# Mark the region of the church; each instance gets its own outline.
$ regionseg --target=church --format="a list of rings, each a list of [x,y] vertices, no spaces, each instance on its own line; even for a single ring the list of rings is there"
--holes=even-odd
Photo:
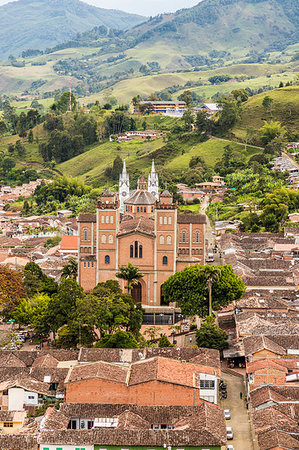
[[[98,283],[113,279],[120,266],[126,266],[129,262],[138,267],[144,276],[133,289],[132,295],[136,302],[141,302],[145,309],[150,308],[165,306],[162,287],[164,282],[177,271],[183,270],[187,266],[205,263],[205,238],[206,216],[197,214],[178,214],[178,204],[173,201],[173,196],[166,190],[159,192],[159,180],[153,160],[151,171],[148,176],[148,180],[142,175],[138,181],[137,189],[130,191],[130,181],[125,162],[119,183],[119,193],[114,193],[107,189],[100,195],[97,204],[97,212],[93,214],[81,213],[78,218],[79,236],[79,256],[78,273],[80,285],[87,291],[93,289]],[[123,281],[119,280],[123,288]]]

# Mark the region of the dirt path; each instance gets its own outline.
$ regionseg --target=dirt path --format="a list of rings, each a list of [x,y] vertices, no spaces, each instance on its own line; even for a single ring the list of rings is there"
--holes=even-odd
[[[246,409],[246,405],[244,400],[245,392],[245,388],[244,379],[239,377],[224,373],[222,373],[222,378],[227,384],[228,399],[224,400],[220,400],[220,404],[221,408],[230,410],[231,416],[231,420],[226,420],[227,426],[232,427],[234,435],[233,440],[227,442],[232,444],[235,450],[255,450],[256,448],[252,438],[252,429],[249,411]],[[242,392],[242,399],[240,399],[240,392]]]
[[[210,139],[212,139],[226,142],[235,143],[239,145],[245,146],[245,143],[243,142],[238,142],[226,139],[220,138],[214,136],[210,136]],[[255,146],[250,144],[248,144],[246,145],[252,148],[255,148],[260,150],[264,150],[264,147]]]

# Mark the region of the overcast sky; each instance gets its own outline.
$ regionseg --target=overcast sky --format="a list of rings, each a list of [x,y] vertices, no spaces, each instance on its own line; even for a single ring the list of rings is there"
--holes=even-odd
[[[92,4],[99,7],[111,9],[117,9],[133,13],[136,13],[147,16],[154,15],[165,12],[170,12],[175,11],[179,9],[191,7],[199,3],[200,0],[82,0],[87,3]],[[0,5],[2,5],[9,2],[9,0],[0,0]]]

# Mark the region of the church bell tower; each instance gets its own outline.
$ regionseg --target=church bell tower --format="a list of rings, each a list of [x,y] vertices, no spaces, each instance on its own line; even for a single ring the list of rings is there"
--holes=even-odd
[[[124,159],[124,161],[123,170],[119,180],[119,192],[120,212],[124,214],[124,202],[129,198],[130,194],[130,189],[129,176],[126,169],[126,163]]]
[[[159,182],[158,175],[155,170],[154,159],[152,162],[152,166],[151,171],[148,177],[148,190],[158,201],[159,199]]]

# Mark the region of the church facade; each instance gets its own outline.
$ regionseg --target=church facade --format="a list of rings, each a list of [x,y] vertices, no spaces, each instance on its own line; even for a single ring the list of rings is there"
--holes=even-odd
[[[79,257],[78,272],[80,285],[87,291],[93,289],[98,283],[113,279],[120,266],[126,266],[129,262],[139,267],[144,276],[134,288],[132,294],[136,302],[142,302],[144,307],[164,306],[162,286],[165,281],[177,271],[183,270],[187,266],[205,263],[205,237],[206,215],[178,214],[178,206],[173,200],[173,196],[166,190],[160,194],[158,176],[153,162],[151,171],[147,181],[142,175],[138,182],[137,190],[130,191],[130,182],[125,163],[120,177],[119,192],[114,193],[107,189],[100,196],[97,203],[97,212],[93,214],[81,213],[78,218],[79,232]]]

